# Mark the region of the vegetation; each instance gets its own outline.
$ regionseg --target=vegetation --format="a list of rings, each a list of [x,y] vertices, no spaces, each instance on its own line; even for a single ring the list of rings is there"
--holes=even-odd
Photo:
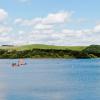
[[[85,53],[89,53],[87,54],[94,55],[96,57],[100,57],[100,45],[91,45],[87,47],[83,50],[81,50]]]
[[[31,44],[33,45],[29,45],[15,46],[1,46],[0,49],[14,50],[26,50],[39,49],[51,49],[62,50],[66,50],[67,49],[80,51],[86,48],[86,46],[57,46],[51,45],[37,44]]]
[[[1,46],[0,49],[0,58],[93,58],[100,57],[100,47],[99,45],[83,46],[57,46],[49,45],[33,44],[35,45],[31,45],[17,46]]]

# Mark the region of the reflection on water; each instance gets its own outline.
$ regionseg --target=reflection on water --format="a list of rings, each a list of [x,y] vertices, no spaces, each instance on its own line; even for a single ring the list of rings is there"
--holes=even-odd
[[[100,59],[81,59],[75,60],[57,59],[26,59],[27,65],[19,67],[12,67],[11,65],[13,61],[15,62],[18,60],[0,60],[0,100],[100,100]]]

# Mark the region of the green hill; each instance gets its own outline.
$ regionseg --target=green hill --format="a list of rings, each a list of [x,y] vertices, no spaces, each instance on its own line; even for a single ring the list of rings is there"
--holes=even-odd
[[[91,45],[87,47],[83,50],[81,51],[85,53],[86,53],[95,57],[100,57],[100,45]]]
[[[15,50],[25,50],[38,49],[51,49],[62,50],[66,50],[67,49],[80,51],[86,48],[86,46],[59,46],[51,45],[37,44],[30,44],[32,45],[27,45],[15,46],[9,47],[11,46],[0,46],[0,49]]]
[[[11,46],[3,45],[5,46],[0,46],[0,58],[89,58],[100,57],[100,45],[96,45],[84,46],[58,46],[52,45],[36,44],[32,44],[30,45],[15,46]]]
[[[85,46],[58,46],[52,45],[36,44],[31,44],[33,45],[29,45],[15,46],[10,46],[6,45],[0,46],[0,58],[90,58],[90,56],[86,53],[85,53],[81,51],[87,47]]]
[[[83,50],[83,52],[90,53],[100,53],[100,45],[91,45],[87,47]]]

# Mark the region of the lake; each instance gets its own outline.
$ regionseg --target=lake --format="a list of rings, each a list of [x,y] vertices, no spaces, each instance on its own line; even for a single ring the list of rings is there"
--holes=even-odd
[[[2,60],[1,58],[0,63],[0,100],[100,100],[100,59],[25,59],[25,60],[27,64],[20,67],[13,67],[11,66],[12,62],[16,62],[18,61],[17,59],[13,60],[9,59],[6,59]]]

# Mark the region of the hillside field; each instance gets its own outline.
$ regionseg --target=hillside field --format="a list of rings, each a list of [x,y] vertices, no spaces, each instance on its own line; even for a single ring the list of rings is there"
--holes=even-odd
[[[4,49],[17,50],[25,50],[38,49],[50,49],[63,50],[69,49],[72,50],[81,51],[87,47],[88,46],[58,46],[50,45],[36,44],[32,44],[34,45],[29,45],[15,46],[10,46],[12,47],[8,46],[0,46],[0,49]]]

